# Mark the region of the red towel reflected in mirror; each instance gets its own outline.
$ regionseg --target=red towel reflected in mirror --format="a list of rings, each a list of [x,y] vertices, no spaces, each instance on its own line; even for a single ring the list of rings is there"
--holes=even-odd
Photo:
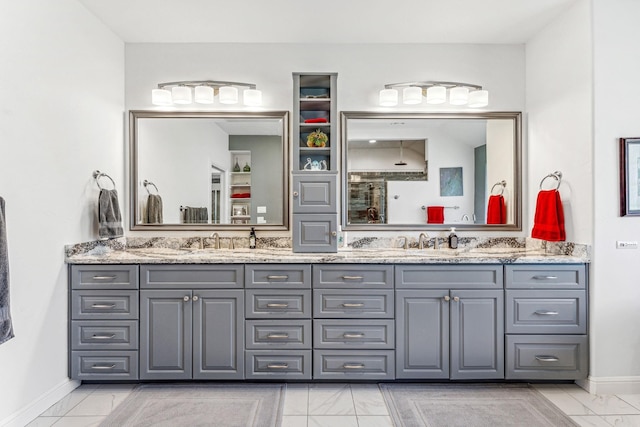
[[[506,224],[506,206],[503,195],[491,195],[488,200],[487,217],[487,224]]]
[[[427,206],[427,223],[434,224],[444,224],[444,206]]]

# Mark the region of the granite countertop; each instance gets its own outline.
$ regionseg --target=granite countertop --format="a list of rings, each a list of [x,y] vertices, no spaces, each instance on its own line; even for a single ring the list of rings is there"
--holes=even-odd
[[[493,264],[530,263],[581,263],[590,262],[587,253],[567,254],[552,253],[545,247],[462,247],[458,249],[441,248],[437,249],[429,248],[425,249],[363,248],[344,248],[335,253],[293,253],[291,248],[223,249],[188,247],[113,247],[97,244],[90,248],[80,251],[67,250],[66,262],[72,264],[192,264],[237,263],[359,263],[392,264],[476,264],[480,263]]]

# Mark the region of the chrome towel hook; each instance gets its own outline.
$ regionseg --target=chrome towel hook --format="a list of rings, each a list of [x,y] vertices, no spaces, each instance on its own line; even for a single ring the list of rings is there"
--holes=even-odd
[[[159,192],[158,188],[153,182],[146,180],[143,181],[143,186],[144,186],[148,194],[151,195],[151,194],[148,187],[151,186],[152,186],[155,188],[156,192],[156,194],[159,194]]]
[[[557,191],[561,183],[562,177],[562,172],[558,171],[549,174],[544,177],[541,181],[539,187],[540,190],[542,190],[542,186],[544,182],[547,178],[554,178],[557,182],[557,186],[553,189]]]
[[[495,194],[498,195],[503,195],[504,191],[505,188],[507,184],[505,180],[502,180],[502,181],[495,183],[492,187],[490,192],[492,196],[493,194],[494,196],[493,192],[496,186],[500,186],[499,190],[500,190],[499,194]]]
[[[115,181],[108,175],[99,171],[100,170],[95,170],[92,175],[99,189],[101,190],[105,189],[105,188],[101,186],[99,180],[101,177],[105,177],[109,179],[113,185],[113,189],[117,188],[116,187]]]

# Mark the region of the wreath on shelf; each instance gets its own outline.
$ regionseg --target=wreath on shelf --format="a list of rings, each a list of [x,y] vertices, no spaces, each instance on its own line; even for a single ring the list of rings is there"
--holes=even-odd
[[[325,147],[328,140],[328,135],[323,132],[319,129],[314,130],[316,131],[310,133],[307,138],[307,147]]]

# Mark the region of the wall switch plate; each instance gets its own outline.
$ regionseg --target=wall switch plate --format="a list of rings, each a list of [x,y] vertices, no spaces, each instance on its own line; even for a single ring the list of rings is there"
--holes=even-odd
[[[267,211],[267,210],[266,206],[257,206],[257,213],[266,213]]]
[[[637,249],[638,247],[638,241],[616,241],[616,248],[619,249]]]

